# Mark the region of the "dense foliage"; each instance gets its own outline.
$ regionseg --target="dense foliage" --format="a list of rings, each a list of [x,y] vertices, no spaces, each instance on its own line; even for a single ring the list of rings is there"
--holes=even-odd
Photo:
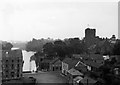
[[[2,42],[2,50],[11,50],[11,49],[13,46],[11,43],[7,42]]]

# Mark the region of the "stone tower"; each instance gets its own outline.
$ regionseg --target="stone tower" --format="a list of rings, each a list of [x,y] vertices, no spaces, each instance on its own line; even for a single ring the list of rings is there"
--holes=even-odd
[[[95,44],[96,32],[96,31],[97,30],[88,28],[86,29],[85,30],[85,42],[88,47],[94,44]]]

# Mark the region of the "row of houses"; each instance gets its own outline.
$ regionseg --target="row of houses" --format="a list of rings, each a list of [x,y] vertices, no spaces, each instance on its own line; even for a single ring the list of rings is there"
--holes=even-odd
[[[70,57],[64,59],[62,62],[62,74],[64,74],[67,78],[70,84],[73,83],[71,84],[77,85],[75,84],[80,85],[78,84],[82,85],[86,85],[85,84],[90,85],[88,84],[95,85],[103,85],[105,83],[103,79],[99,78],[102,77],[101,69],[102,65],[103,67],[105,63],[105,57],[104,59],[103,55],[95,54],[86,55],[82,55],[74,54],[72,58],[68,58]],[[114,73],[112,74],[116,75],[120,75],[120,65],[118,64],[117,64],[113,66],[114,67],[110,69],[113,70]],[[92,78],[89,74],[88,76],[88,73],[92,72],[90,73],[95,73],[97,74],[97,78],[93,77]],[[108,59],[111,60],[111,57]],[[115,58],[117,57],[115,56],[114,56]],[[118,60],[117,62],[119,62]],[[83,82],[84,80],[84,83]]]
[[[68,83],[72,84],[74,83],[76,84],[81,78],[81,82],[85,81],[84,80],[84,79],[88,79],[87,84],[88,82],[90,83],[91,81],[95,81],[95,80],[90,78],[84,75],[89,71],[97,71],[99,67],[103,64],[104,64],[104,58],[103,58],[101,54],[101,56],[99,55],[83,55],[73,54],[72,58],[67,57],[62,61],[58,58],[52,59],[52,60],[47,58],[43,58],[41,57],[39,66],[39,70],[46,71],[61,71],[62,74],[65,75],[68,80]]]
[[[62,74],[68,79],[68,83],[76,85],[81,84],[79,85],[91,84],[96,85],[100,85],[98,84],[102,85],[103,81],[96,79],[92,78],[86,74],[88,74],[88,72],[96,72],[98,76],[99,75],[100,75],[102,74],[98,71],[101,69],[99,69],[103,64],[104,66],[104,62],[105,58],[104,59],[103,55],[96,54],[92,54],[88,55],[87,54],[81,55],[77,54],[73,54],[71,58],[69,57],[67,57],[63,60],[62,61],[58,58],[52,59],[52,60],[45,58],[47,59],[42,59],[41,61],[41,65],[40,63],[41,70],[50,71],[61,71]]]
[[[62,69],[62,62],[58,57],[54,59],[52,59],[44,58],[40,59],[38,70],[45,71],[61,71]]]
[[[90,84],[97,85],[98,82],[95,80],[87,76],[86,75],[88,71],[94,71],[95,69],[95,72],[98,68],[98,67],[96,63],[92,61],[86,60],[81,61],[81,59],[75,59],[69,58],[65,58],[62,62],[62,74],[64,74],[67,78],[70,84],[74,84],[72,83],[76,84],[74,85],[82,83],[83,85],[89,83]]]

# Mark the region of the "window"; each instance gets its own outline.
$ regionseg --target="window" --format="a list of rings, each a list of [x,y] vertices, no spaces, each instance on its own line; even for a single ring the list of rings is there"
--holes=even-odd
[[[17,71],[19,74],[19,69]]]
[[[17,60],[18,62],[20,61],[18,60]]]
[[[53,66],[53,70],[54,72],[54,68]]]
[[[11,75],[11,77],[14,77],[14,75]]]
[[[19,64],[17,64],[18,69],[19,68]]]
[[[19,74],[17,74],[17,77],[19,77]]]
[[[94,62],[97,62],[95,59]]]
[[[8,68],[8,65],[6,65],[6,68]]]
[[[56,70],[58,70],[58,67],[56,67]]]
[[[62,67],[60,67],[60,70],[62,70]]]
[[[40,60],[43,61],[43,59]]]
[[[11,77],[14,77],[14,72],[11,72]]]
[[[6,64],[8,61],[9,60],[6,60]]]
[[[5,76],[8,77],[8,75]]]
[[[6,70],[6,73],[8,73],[8,70]]]
[[[11,61],[14,62],[14,60]]]
[[[11,69],[14,69],[14,64],[12,64]]]

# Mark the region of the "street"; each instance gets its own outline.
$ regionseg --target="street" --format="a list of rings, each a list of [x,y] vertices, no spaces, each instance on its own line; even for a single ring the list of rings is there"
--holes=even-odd
[[[51,84],[49,83],[54,84],[52,83],[57,84],[61,84],[62,85],[66,83],[66,78],[65,77],[60,75],[60,72],[39,72],[37,73],[26,73],[22,75],[25,77],[32,77],[36,78],[38,84],[43,84],[48,83]]]

